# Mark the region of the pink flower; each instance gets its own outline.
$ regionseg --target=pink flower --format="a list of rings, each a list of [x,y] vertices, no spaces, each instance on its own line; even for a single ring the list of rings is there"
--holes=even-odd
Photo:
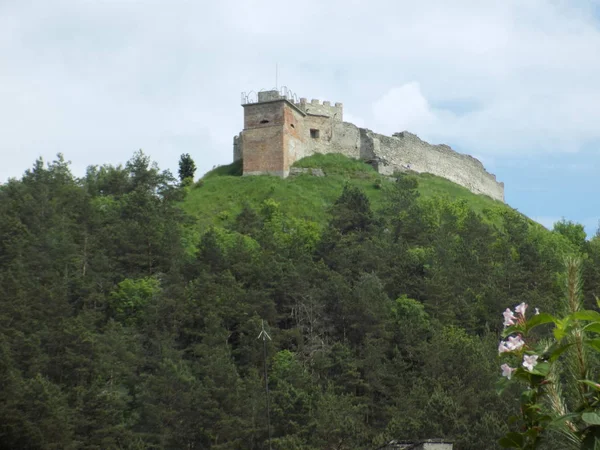
[[[516,317],[513,313],[508,307],[503,314],[504,318],[504,327],[507,327],[515,324]]]
[[[519,314],[523,317],[525,316],[525,312],[528,306],[526,303],[522,302],[522,303],[515,307],[515,312]]]
[[[510,381],[513,372],[517,369],[516,368],[512,368],[505,363],[501,366],[502,372],[502,376],[504,376],[508,378]]]
[[[522,364],[523,366],[524,367],[530,371],[534,370],[533,369],[537,364],[538,355],[524,355],[524,359]]]
[[[506,342],[501,341],[499,345],[498,350],[499,354],[512,351],[511,350],[511,348],[509,348]]]
[[[514,351],[518,350],[524,346],[525,344],[524,340],[522,339],[520,335],[515,336],[509,336],[507,341],[501,341],[499,345],[498,350],[500,354],[502,353]]]
[[[519,335],[515,337],[513,336],[509,336],[508,338],[508,342],[507,347],[511,350],[518,350],[525,345],[525,343],[521,337],[520,335]]]

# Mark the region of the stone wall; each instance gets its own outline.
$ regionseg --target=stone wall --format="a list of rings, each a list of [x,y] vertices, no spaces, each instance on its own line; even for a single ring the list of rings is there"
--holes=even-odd
[[[369,147],[362,158],[367,158],[367,154],[372,152],[374,157],[384,161],[379,168],[380,173],[390,174],[396,171],[410,170],[421,173],[430,173],[447,179],[465,187],[474,193],[487,195],[492,198],[504,202],[504,184],[497,181],[495,176],[487,172],[480,161],[470,156],[456,152],[446,145],[432,145],[420,139],[414,134],[407,132],[397,133],[390,137],[374,133],[369,130],[362,130],[362,141]]]
[[[307,134],[305,118],[304,114],[293,107],[288,103],[284,101],[284,126],[283,130],[284,134],[284,152],[285,156],[284,169],[287,173],[294,162],[304,157],[306,153],[306,146]]]
[[[233,162],[235,162],[243,158],[243,154],[242,135],[242,131],[236,136],[234,136],[233,143]]]
[[[360,150],[360,132],[359,128],[350,123],[334,121],[330,118],[306,115],[305,119],[306,127],[306,135],[304,156],[309,156],[316,153],[328,154],[329,153],[339,153],[349,157],[357,159],[361,157]],[[311,129],[319,130],[319,137],[315,138],[311,137],[310,132]]]

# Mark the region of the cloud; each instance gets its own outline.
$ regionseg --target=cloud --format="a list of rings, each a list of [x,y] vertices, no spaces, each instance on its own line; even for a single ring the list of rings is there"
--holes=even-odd
[[[600,101],[600,58],[600,30],[593,9],[597,2],[544,0],[492,2],[431,0],[422,2],[382,0],[304,0],[302,8],[272,0],[223,0],[219,2],[170,2],[125,0],[106,2],[63,0],[44,3],[25,1],[0,3],[0,118],[3,131],[0,140],[0,180],[19,175],[41,154],[48,160],[59,150],[78,167],[101,162],[125,162],[137,148],[144,148],[164,167],[175,171],[180,153],[190,152],[203,172],[215,164],[231,162],[231,137],[243,128],[239,92],[270,87],[275,83],[275,62],[279,64],[279,84],[291,87],[299,96],[344,102],[347,119],[359,117],[367,128],[387,133],[407,129],[434,143],[447,143],[460,151],[495,160],[511,155],[575,152],[600,139],[597,123]]]
[[[396,131],[400,131],[411,130],[417,133],[424,132],[435,127],[439,119],[438,115],[432,109],[422,93],[418,82],[412,82],[391,89],[383,96],[374,102],[373,107],[373,118],[375,123],[379,125],[384,133],[391,134]]]

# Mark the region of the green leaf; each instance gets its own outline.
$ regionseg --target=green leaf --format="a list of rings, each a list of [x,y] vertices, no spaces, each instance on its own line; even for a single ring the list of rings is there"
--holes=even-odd
[[[557,341],[561,341],[565,336],[569,327],[570,327],[571,322],[569,317],[566,318],[561,320],[557,319],[555,322],[556,325],[553,331],[554,336]]]
[[[524,442],[523,437],[520,433],[513,432],[509,432],[497,442],[504,448],[522,448]]]
[[[519,366],[515,372],[513,372],[512,379],[516,379],[524,381],[528,383],[530,383],[532,374],[523,368]]]
[[[509,381],[506,377],[502,377],[496,381],[496,391],[498,395],[501,395],[506,389],[506,388],[510,386],[510,379]]]
[[[595,350],[599,352],[600,352],[600,338],[595,338],[597,339],[588,339],[584,341],[585,343],[586,344]]]
[[[569,413],[567,414],[559,417],[551,421],[547,426],[549,428],[559,429],[563,429],[567,426],[565,422],[571,422],[575,420],[580,418],[580,413]]]
[[[582,420],[587,423],[593,425],[600,425],[600,414],[599,414],[595,412],[589,412],[581,414]]]
[[[583,330],[589,332],[600,333],[600,323],[596,322],[593,322],[583,327]]]
[[[530,404],[537,393],[532,389],[527,389],[529,390],[524,390],[521,394],[521,404],[523,405]]]
[[[530,373],[534,374],[535,375],[540,375],[544,377],[547,376],[550,369],[550,364],[546,362],[541,362],[536,365]]]
[[[522,325],[515,325],[505,328],[502,332],[502,337],[505,338],[510,335],[512,334],[519,333],[523,334],[524,330]]]
[[[562,345],[560,345],[557,343],[550,347],[550,348],[545,354],[549,361],[552,362],[556,361],[560,356],[563,353],[567,350],[572,346],[574,345],[574,343],[570,343]]]
[[[547,313],[541,313],[536,315],[527,321],[527,331],[528,331],[540,325],[550,323],[555,323],[557,318]]]
[[[583,383],[595,389],[596,390],[600,391],[600,384],[590,380],[577,380],[578,382]]]
[[[581,311],[578,311],[570,315],[573,319],[580,320],[599,322],[600,322],[600,313],[596,311],[590,310],[585,310]]]

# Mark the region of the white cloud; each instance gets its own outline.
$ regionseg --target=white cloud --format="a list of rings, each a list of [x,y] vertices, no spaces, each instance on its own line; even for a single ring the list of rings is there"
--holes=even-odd
[[[363,126],[386,133],[407,129],[434,143],[447,143],[466,152],[497,160],[507,153],[532,154],[551,151],[577,151],[587,143],[600,139],[600,129],[596,123],[600,110],[600,29],[592,11],[598,2],[543,0],[494,2],[433,0],[420,2],[385,0],[305,0],[301,8],[274,0],[228,0],[209,2],[112,0],[104,1],[59,0],[48,2],[0,2],[0,125],[0,180],[21,174],[39,154],[50,159],[59,150],[78,167],[101,162],[123,162],[138,148],[143,147],[163,166],[175,171],[180,152],[192,153],[201,171],[231,160],[231,140],[243,125],[238,92],[274,85],[274,63],[279,62],[279,82],[293,88],[299,96],[344,102],[347,119],[361,117]]]
[[[401,131],[410,130],[416,133],[421,133],[436,127],[439,118],[431,108],[421,91],[418,82],[411,82],[390,90],[373,104],[373,116],[374,120],[381,128],[384,133],[390,134],[396,131]]]

